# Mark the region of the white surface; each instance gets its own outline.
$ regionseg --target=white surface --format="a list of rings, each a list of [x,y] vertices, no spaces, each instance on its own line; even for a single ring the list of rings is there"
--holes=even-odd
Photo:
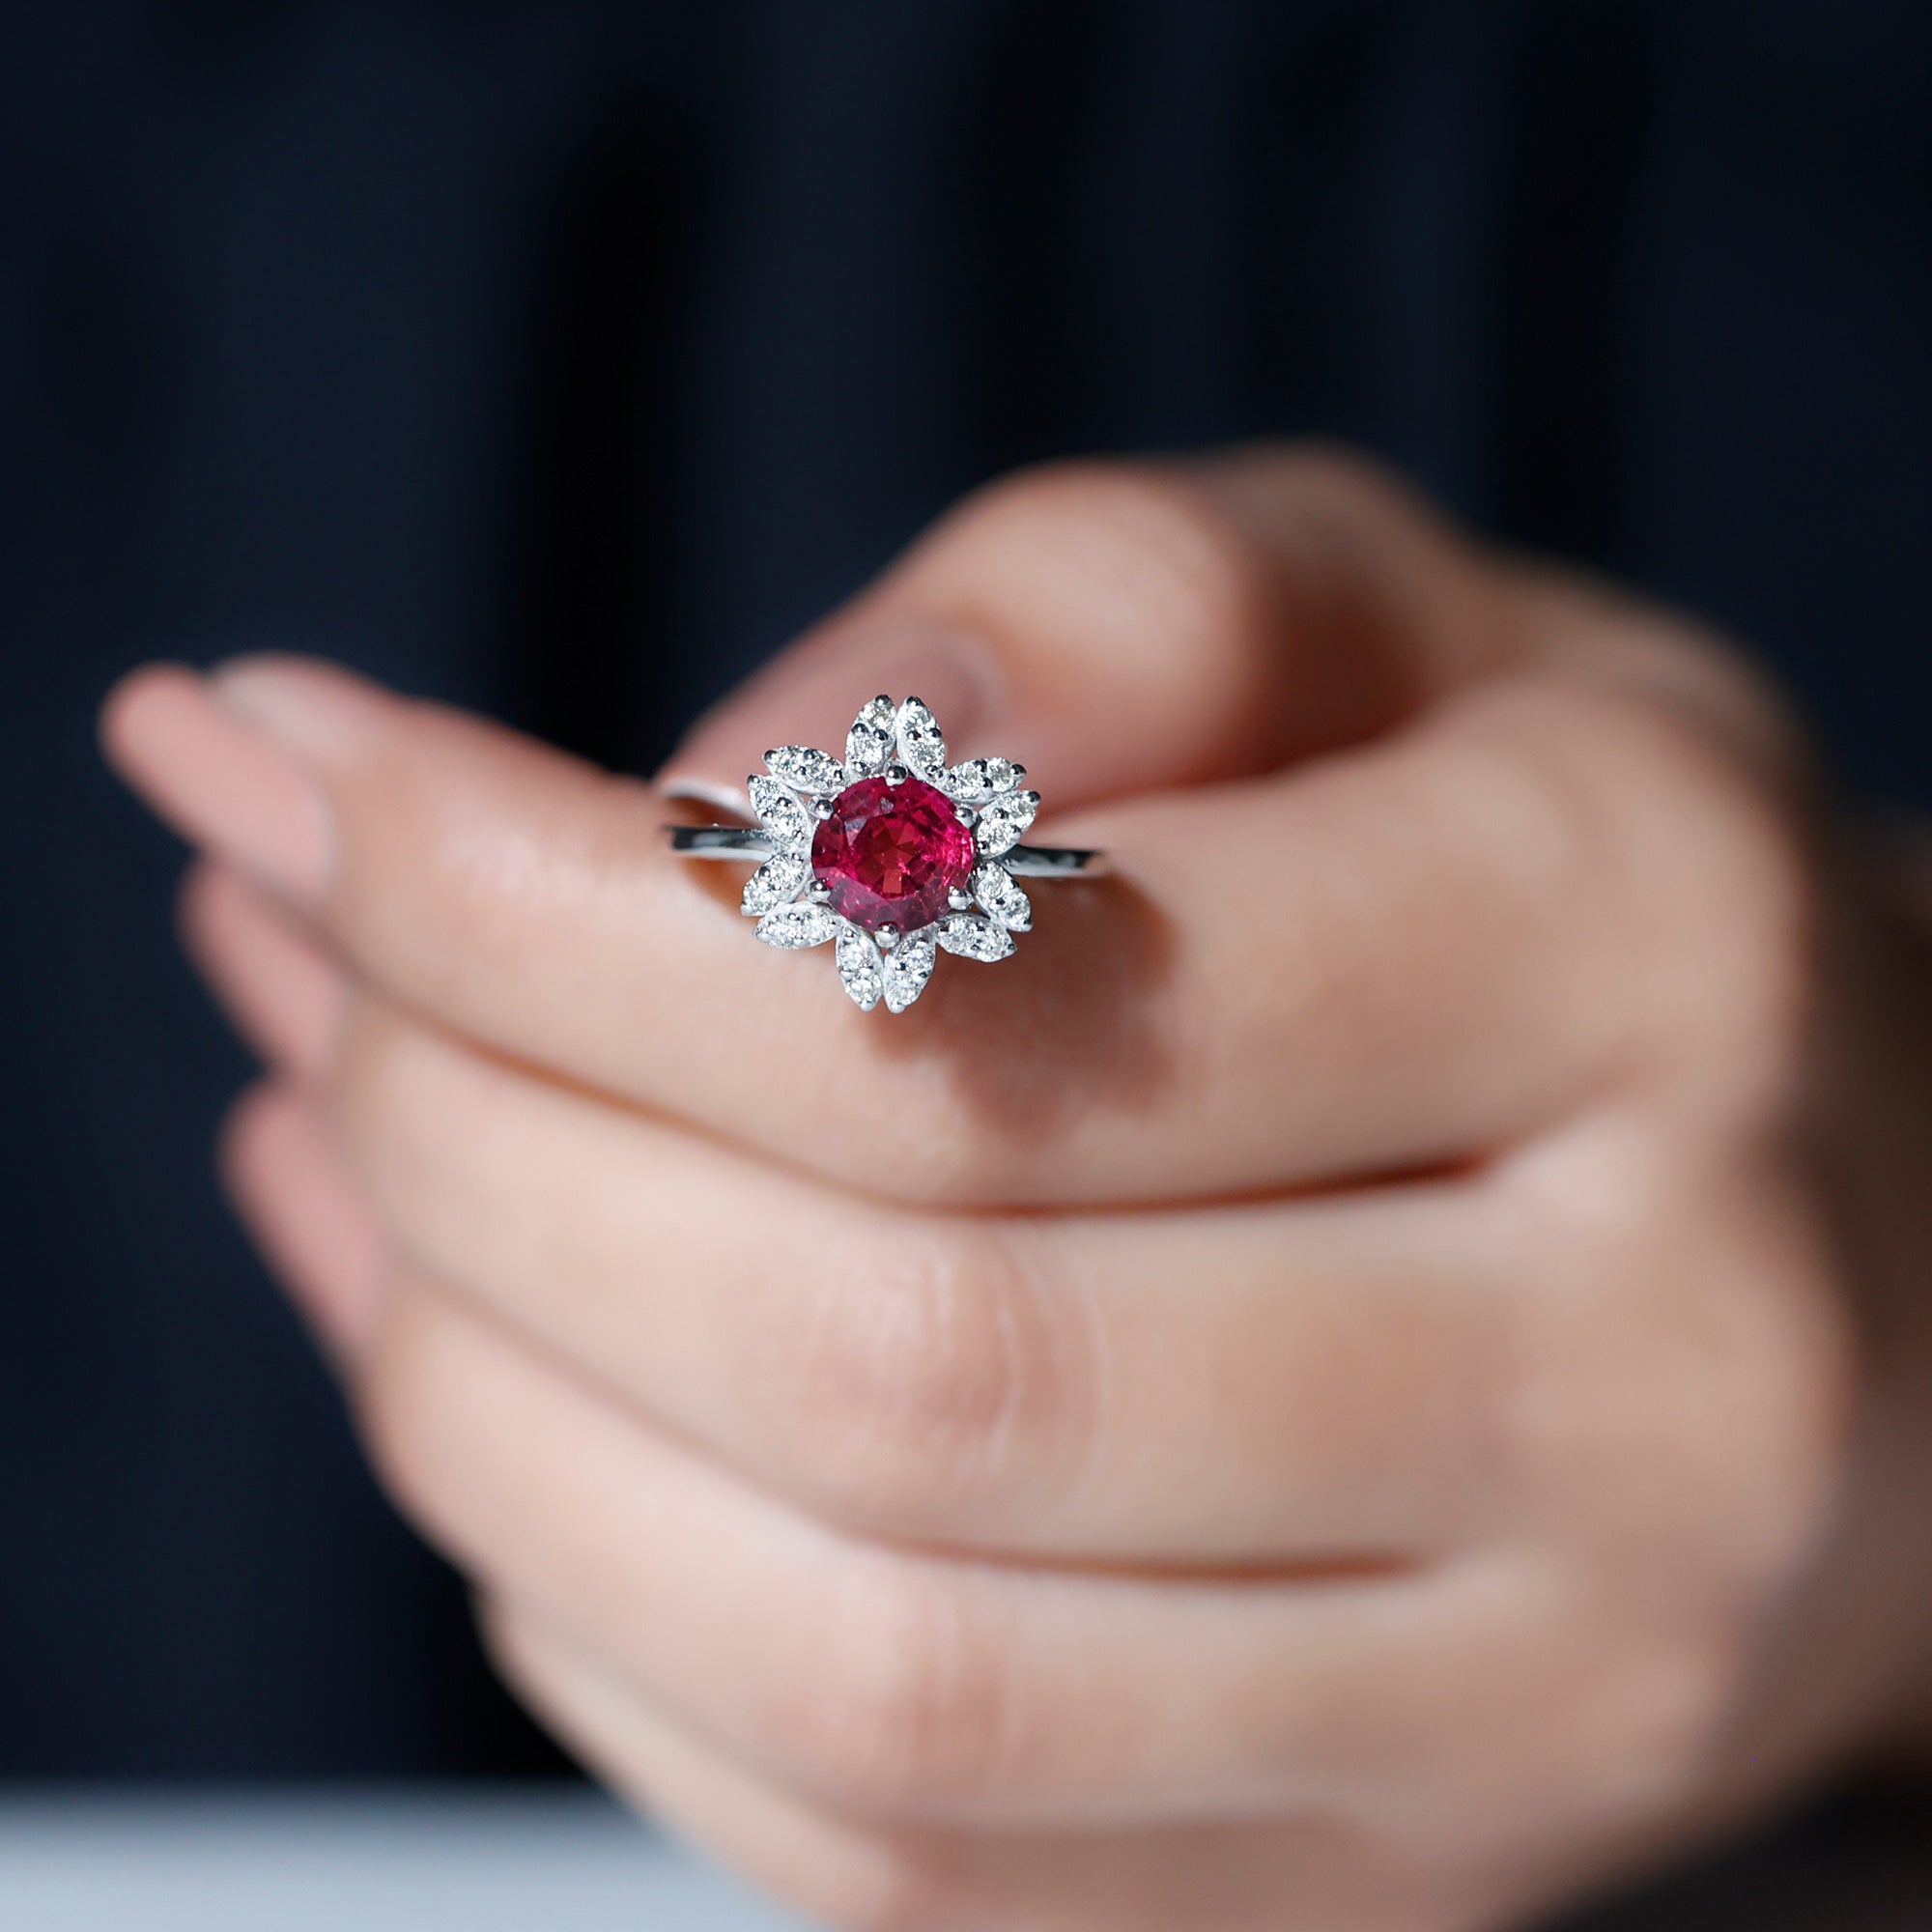
[[[0,1796],[0,1928],[7,1932],[801,1932],[797,1922],[764,1906],[593,1795],[575,1790],[493,1792],[404,1790],[309,1796],[149,1798],[25,1795]]]

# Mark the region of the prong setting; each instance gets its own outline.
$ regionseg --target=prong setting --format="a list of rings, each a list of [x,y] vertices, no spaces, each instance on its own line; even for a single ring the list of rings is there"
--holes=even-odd
[[[832,942],[842,989],[862,1010],[903,1011],[923,995],[940,951],[981,963],[1005,959],[1031,925],[1031,903],[1009,870],[1022,858],[1038,876],[1030,849],[1001,863],[1029,827],[1040,802],[1037,793],[1025,789],[1026,767],[1002,757],[979,755],[950,766],[944,734],[928,708],[915,696],[895,704],[883,693],[862,706],[846,738],[842,759],[809,746],[785,744],[765,753],[767,773],[752,777],[748,788],[771,854],[745,892],[743,911],[758,920],[758,938],[780,950],[803,950]]]

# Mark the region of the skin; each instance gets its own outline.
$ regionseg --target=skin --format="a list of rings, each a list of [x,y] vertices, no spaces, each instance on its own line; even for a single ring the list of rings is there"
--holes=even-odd
[[[924,696],[954,748],[1024,757],[1053,810],[1037,837],[1109,848],[1117,879],[1037,889],[1037,931],[995,968],[949,959],[909,1014],[857,1013],[828,967],[751,944],[731,869],[680,866],[660,842],[661,799],[489,724],[298,660],[138,671],[108,701],[103,736],[116,766],[202,850],[183,899],[186,943],[270,1071],[235,1110],[222,1158],[239,1208],[339,1366],[376,1464],[405,1511],[475,1579],[483,1624],[513,1685],[609,1780],[813,1917],[855,1931],[1462,1932],[1501,1925],[1750,1817],[1833,1767],[1922,1735],[1932,1532],[1912,1498],[1928,1466],[1932,970],[1906,867],[1840,825],[1793,723],[1742,659],[1679,617],[1476,543],[1352,458],[1273,447],[1170,465],[1068,466],[1011,478],[968,500],[870,589],[698,726],[663,785],[716,798],[778,741],[832,743],[873,691]]]

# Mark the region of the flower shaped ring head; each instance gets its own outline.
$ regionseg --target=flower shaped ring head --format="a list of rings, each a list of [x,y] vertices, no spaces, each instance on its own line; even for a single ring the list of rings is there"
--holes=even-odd
[[[762,858],[744,890],[741,910],[757,921],[756,937],[781,950],[802,950],[832,943],[841,983],[857,1007],[902,1012],[923,993],[941,951],[988,964],[1009,957],[1032,922],[1032,902],[1017,879],[1097,871],[1098,854],[1021,846],[1041,801],[1024,786],[1025,768],[1003,757],[980,757],[949,765],[945,738],[933,715],[917,696],[897,705],[882,695],[862,707],[846,738],[843,758],[806,746],[786,745],[766,753],[766,772],[747,781],[758,832],[671,827],[673,847],[690,856]]]

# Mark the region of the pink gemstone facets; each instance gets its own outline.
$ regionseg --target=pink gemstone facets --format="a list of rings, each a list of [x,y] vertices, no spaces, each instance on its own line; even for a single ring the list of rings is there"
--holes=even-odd
[[[895,786],[881,776],[853,782],[836,797],[832,815],[817,825],[811,844],[812,872],[827,887],[832,909],[870,933],[889,924],[907,934],[949,915],[952,891],[965,888],[977,865],[972,833],[958,821],[952,802],[932,785],[909,777]]]

